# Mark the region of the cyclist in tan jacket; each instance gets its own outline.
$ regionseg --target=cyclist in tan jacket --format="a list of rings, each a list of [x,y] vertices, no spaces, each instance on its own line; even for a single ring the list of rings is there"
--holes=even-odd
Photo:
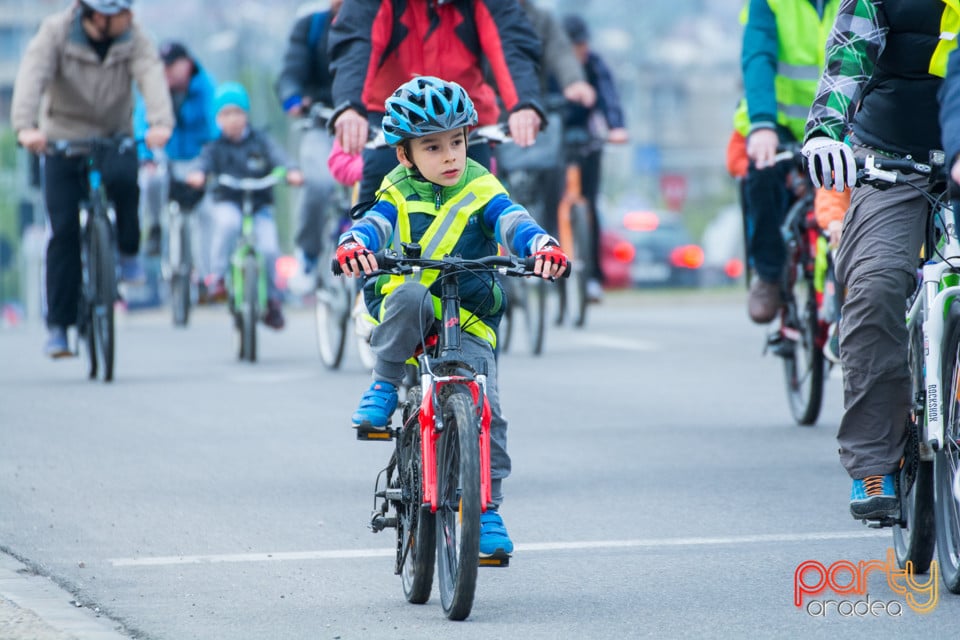
[[[134,81],[146,102],[149,127],[144,140],[151,149],[165,146],[175,121],[162,65],[153,42],[133,20],[130,0],[82,0],[61,12],[45,19],[23,55],[14,88],[10,117],[20,145],[36,153],[44,153],[49,140],[68,140],[132,134],[133,85]],[[67,328],[76,323],[81,275],[78,206],[86,194],[85,167],[81,159],[47,155],[42,161],[43,190],[52,233],[46,251],[46,320],[49,334],[44,353],[53,358],[71,355],[66,336]],[[137,259],[140,235],[138,216],[137,152],[136,147],[110,154],[101,163],[107,194],[115,206],[121,279],[140,280],[144,275]]]

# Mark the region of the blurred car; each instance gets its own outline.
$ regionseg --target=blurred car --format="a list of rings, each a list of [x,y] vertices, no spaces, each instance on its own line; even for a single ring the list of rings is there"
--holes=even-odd
[[[678,215],[650,210],[634,210],[626,212],[619,221],[608,222],[601,237],[602,266],[609,286],[627,285],[640,286],[697,287],[700,283],[700,269],[703,265],[704,255],[702,248],[694,242]]]

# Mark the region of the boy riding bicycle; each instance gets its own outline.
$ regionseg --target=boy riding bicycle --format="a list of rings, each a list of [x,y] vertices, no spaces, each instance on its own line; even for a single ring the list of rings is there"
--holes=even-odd
[[[205,145],[199,159],[199,168],[186,177],[187,184],[195,188],[203,188],[207,174],[227,174],[240,178],[259,178],[271,173],[276,167],[287,166],[287,182],[292,185],[301,185],[303,178],[301,172],[287,162],[286,154],[272,139],[249,126],[250,100],[245,88],[237,82],[227,82],[218,87],[214,100],[217,123],[221,131],[221,136]],[[214,203],[210,212],[213,225],[210,251],[211,257],[211,272],[207,279],[208,296],[214,300],[225,299],[227,294],[224,282],[231,252],[241,231],[243,193],[223,186],[216,186],[213,195]],[[275,286],[274,265],[279,249],[278,233],[272,210],[273,198],[272,189],[254,195],[254,231],[258,250],[264,255],[268,277],[268,307],[264,320],[265,324],[274,329],[282,329],[285,324],[281,306],[281,295]]]
[[[500,182],[477,162],[467,159],[467,130],[478,121],[472,101],[460,85],[425,75],[404,83],[386,101],[382,126],[386,141],[395,148],[399,165],[385,177],[374,205],[341,237],[336,259],[347,276],[371,275],[379,267],[373,254],[389,247],[400,251],[402,243],[420,243],[424,258],[439,258],[447,254],[473,258],[498,254],[498,242],[517,255],[537,257],[535,272],[545,278],[560,277],[569,263],[555,240],[543,230],[523,207],[512,202]],[[421,342],[421,328],[431,328],[438,316],[439,287],[434,270],[415,276],[382,276],[369,280],[363,290],[369,312],[379,321],[372,334],[371,346],[376,357],[372,382],[353,417],[354,426],[385,427],[397,405],[397,388],[405,374],[405,363]],[[462,279],[461,304],[465,313],[463,349],[469,358],[485,362],[488,375],[488,397],[491,408],[491,464],[493,508],[482,514],[480,554],[511,553],[514,548],[496,508],[502,502],[501,481],[510,473],[510,459],[506,450],[506,422],[500,412],[495,353],[497,327],[504,308],[504,293],[492,274],[485,273]]]

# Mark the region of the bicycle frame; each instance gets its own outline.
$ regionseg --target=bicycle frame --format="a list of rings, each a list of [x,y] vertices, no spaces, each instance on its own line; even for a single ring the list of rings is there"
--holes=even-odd
[[[939,249],[943,261],[928,261],[922,268],[922,282],[920,290],[907,314],[908,327],[915,326],[921,313],[923,318],[921,326],[925,352],[924,393],[924,436],[921,443],[921,460],[933,460],[934,452],[944,445],[943,398],[941,374],[941,348],[930,348],[942,344],[945,326],[944,316],[949,301],[960,296],[960,269],[950,264],[951,259],[960,259],[960,242],[952,215],[944,216],[947,233],[947,244]],[[952,214],[952,209],[945,206],[940,211]]]

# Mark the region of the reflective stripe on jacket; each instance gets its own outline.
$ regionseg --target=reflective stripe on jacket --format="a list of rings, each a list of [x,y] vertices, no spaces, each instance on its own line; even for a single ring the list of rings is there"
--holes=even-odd
[[[942,0],[946,5],[941,19],[940,38],[931,60],[929,71],[933,76],[946,77],[947,61],[950,52],[957,47],[957,39],[960,32],[960,0]]]

